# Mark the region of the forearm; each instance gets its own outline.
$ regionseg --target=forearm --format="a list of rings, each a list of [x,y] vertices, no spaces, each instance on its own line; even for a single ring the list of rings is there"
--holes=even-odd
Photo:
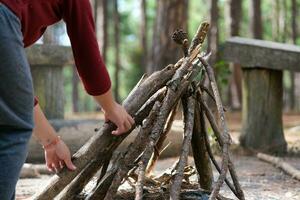
[[[108,112],[113,109],[116,105],[116,103],[113,97],[111,89],[110,89],[105,93],[103,94],[98,96],[94,96],[94,98],[99,105],[101,106],[104,111],[104,112]]]
[[[57,137],[55,131],[46,118],[41,109],[39,105],[37,104],[34,108],[34,120],[35,126],[33,132],[34,137],[38,140],[40,144],[44,146],[50,143],[56,139]]]

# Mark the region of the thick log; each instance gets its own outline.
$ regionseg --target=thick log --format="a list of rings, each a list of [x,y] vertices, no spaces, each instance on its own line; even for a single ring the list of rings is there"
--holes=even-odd
[[[258,153],[257,156],[259,159],[269,163],[273,165],[278,168],[282,169],[285,173],[291,176],[291,177],[296,179],[300,181],[300,170],[297,169],[289,164],[285,162],[281,159],[280,158],[265,154],[261,153]]]
[[[93,157],[98,156],[104,156],[111,152],[126,138],[127,134],[120,136],[114,136],[110,133],[116,128],[114,124],[110,123],[105,123],[100,131],[95,135],[73,156],[73,161],[78,170],[71,172],[64,168],[58,175],[53,177],[49,185],[40,193],[35,196],[34,199],[39,200],[45,200],[52,199],[77,176],[80,172]],[[134,115],[139,109],[153,94],[164,86],[172,77],[176,70],[176,66],[169,66],[161,71],[154,73],[149,77],[138,87],[133,91],[130,94],[123,104],[125,108],[129,114]],[[142,121],[144,119],[134,119]]]

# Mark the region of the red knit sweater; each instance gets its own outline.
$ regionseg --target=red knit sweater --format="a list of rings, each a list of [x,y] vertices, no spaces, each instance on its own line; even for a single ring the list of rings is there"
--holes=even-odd
[[[13,11],[20,20],[22,25],[22,29],[24,45],[26,47],[31,45],[42,36],[48,26],[54,24],[62,19],[65,21],[68,35],[70,39],[74,56],[76,66],[79,74],[87,92],[88,93],[93,96],[100,95],[108,91],[112,85],[107,71],[100,54],[96,38],[91,6],[89,0],[0,0],[4,4]]]

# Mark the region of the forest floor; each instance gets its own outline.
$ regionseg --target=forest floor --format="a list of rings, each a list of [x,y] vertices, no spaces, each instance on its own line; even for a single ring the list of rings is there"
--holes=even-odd
[[[281,199],[298,200],[300,199],[300,181],[295,180],[278,169],[267,163],[258,160],[255,155],[252,155],[242,150],[236,145],[232,148],[233,154],[233,160],[236,167],[239,178],[247,200],[277,200]],[[285,137],[289,145],[289,147],[292,151],[296,152],[294,156],[285,157],[284,160],[288,163],[300,170],[300,115],[292,114],[285,114],[283,118],[285,130]],[[46,185],[50,178],[50,176],[43,175],[39,178],[31,179],[20,179],[17,186],[16,194],[17,200],[30,199],[30,197]],[[228,122],[234,142],[237,143],[239,134],[241,127],[241,113],[230,113],[227,117]],[[156,175],[162,172],[169,167],[176,161],[176,158],[168,158],[159,161],[155,170]],[[221,193],[227,197],[234,198],[227,186],[223,186]],[[189,165],[193,165],[192,157],[189,161]]]

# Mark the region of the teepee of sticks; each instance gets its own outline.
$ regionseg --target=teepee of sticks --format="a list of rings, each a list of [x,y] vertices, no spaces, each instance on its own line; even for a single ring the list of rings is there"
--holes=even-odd
[[[207,57],[201,52],[201,48],[209,29],[209,23],[202,23],[190,44],[184,31],[178,30],[172,35],[173,40],[182,47],[184,55],[176,64],[167,66],[162,70],[154,73],[150,76],[144,76],[127,97],[123,104],[124,108],[135,118],[135,126],[126,134],[119,136],[115,136],[110,133],[117,127],[110,122],[104,124],[97,132],[73,157],[74,164],[77,166],[77,170],[73,172],[63,169],[53,177],[49,184],[45,189],[33,198],[37,200],[51,200],[58,196],[58,199],[65,200],[77,199],[98,200],[133,199],[137,200],[146,199],[169,199],[173,200],[182,199],[227,199],[219,194],[220,189],[224,181],[238,199],[245,199],[229,154],[229,147],[231,140],[225,120],[224,110],[218,90],[212,67],[207,62]],[[184,127],[184,137],[181,152],[178,160],[174,165],[172,169],[160,176],[156,177],[149,176],[163,148],[163,143],[172,126],[176,113],[178,103],[182,104]],[[221,151],[221,166],[217,163],[212,152],[206,126],[208,121]],[[120,144],[136,127],[139,131],[135,139],[128,147],[126,152],[116,153],[116,149]],[[216,120],[204,98],[206,94],[216,105],[220,119]],[[81,192],[98,171],[99,175],[93,189],[87,193]],[[192,146],[195,168],[187,166],[190,145]],[[219,173],[218,179],[213,183],[212,163]],[[189,183],[189,177],[194,174],[198,174],[198,184]],[[119,188],[124,182],[128,182],[131,188],[124,191]],[[211,91],[204,84],[204,79],[209,80]],[[226,175],[229,170],[232,179],[228,179]]]

